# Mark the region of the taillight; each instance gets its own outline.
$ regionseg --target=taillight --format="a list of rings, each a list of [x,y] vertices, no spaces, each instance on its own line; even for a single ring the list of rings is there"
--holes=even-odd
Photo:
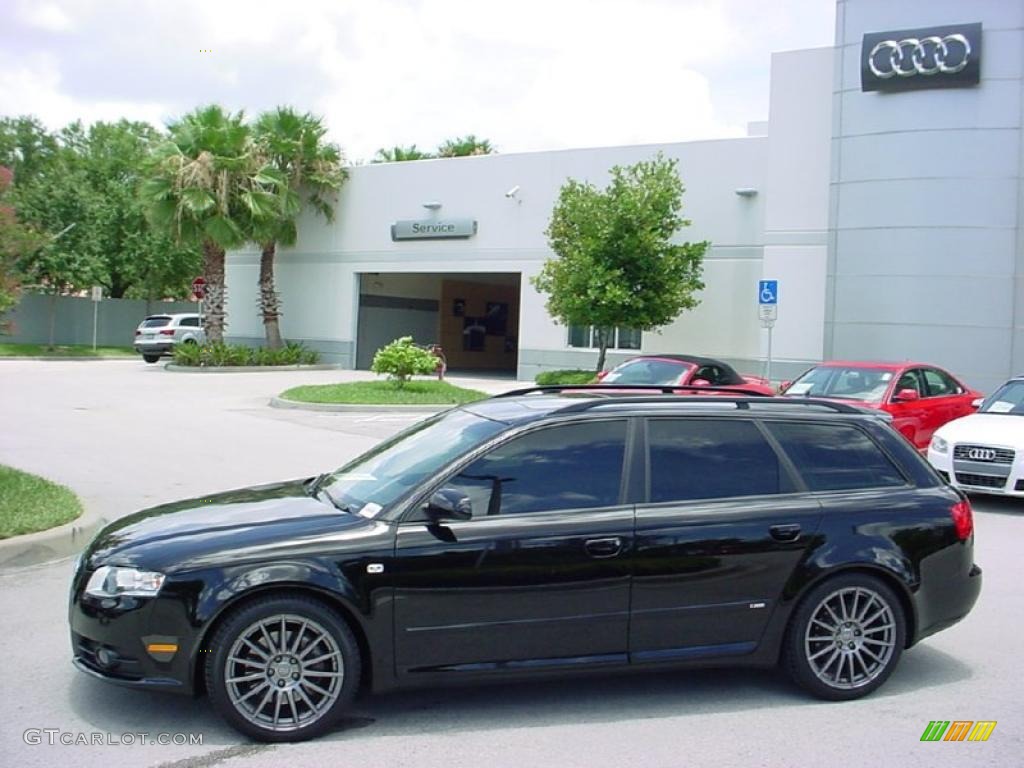
[[[962,541],[967,539],[973,531],[973,514],[971,505],[968,499],[963,499],[954,505],[951,510],[951,514],[958,539]]]
[[[160,335],[169,336],[173,336],[175,332],[174,329],[166,329],[158,331]]]

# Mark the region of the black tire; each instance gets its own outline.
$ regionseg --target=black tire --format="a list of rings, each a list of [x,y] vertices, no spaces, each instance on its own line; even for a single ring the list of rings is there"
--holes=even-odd
[[[861,573],[852,573],[831,578],[812,589],[801,601],[791,618],[783,649],[783,665],[796,683],[816,697],[833,701],[852,700],[870,694],[884,683],[895,669],[905,645],[906,621],[902,604],[895,592],[879,578]]]
[[[216,709],[232,727],[251,738],[266,742],[294,742],[314,738],[329,730],[352,701],[358,689],[361,671],[361,660],[358,645],[349,626],[336,612],[318,600],[303,596],[269,596],[253,600],[231,613],[208,642],[212,652],[205,666],[206,688]],[[240,639],[255,637],[260,650],[275,648],[264,661]],[[281,653],[278,644],[283,635],[286,650],[295,637],[296,648]],[[311,641],[321,632],[331,640]],[[284,617],[285,631],[274,629]],[[317,694],[316,687],[330,693],[330,697]],[[304,639],[310,640],[309,645],[300,645]],[[252,681],[244,680],[247,675],[256,678]],[[329,656],[328,660],[308,663]],[[239,665],[238,658],[248,659]]]
[[[187,345],[191,345],[193,346],[197,345],[198,342],[194,338],[184,339],[183,343]]]
[[[143,358],[146,363],[151,364],[157,363],[160,359],[160,355],[143,354]]]

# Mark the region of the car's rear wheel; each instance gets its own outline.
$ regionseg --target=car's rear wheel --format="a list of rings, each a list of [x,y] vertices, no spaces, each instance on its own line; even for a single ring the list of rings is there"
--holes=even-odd
[[[160,359],[160,355],[144,354],[143,358],[145,362],[150,364],[157,363]]]
[[[858,573],[834,577],[815,587],[801,602],[791,620],[784,650],[784,662],[790,674],[799,685],[818,697],[831,700],[848,700],[865,696],[880,687],[894,670],[905,644],[906,621],[900,600],[889,586],[873,576]]]
[[[210,644],[212,656],[206,667],[207,687],[216,709],[235,729],[258,740],[278,742],[303,740],[315,737],[328,730],[355,695],[360,677],[361,661],[357,643],[345,621],[327,606],[313,598],[297,597],[265,597],[250,603],[231,615],[218,629]]]

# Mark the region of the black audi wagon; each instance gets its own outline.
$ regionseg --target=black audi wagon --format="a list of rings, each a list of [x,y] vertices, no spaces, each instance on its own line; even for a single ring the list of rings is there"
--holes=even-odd
[[[75,570],[69,608],[74,664],[92,677],[129,686],[208,695],[229,724],[256,739],[294,742],[328,730],[363,685],[373,690],[465,680],[518,679],[573,670],[670,665],[781,665],[810,693],[833,701],[864,696],[885,683],[905,648],[965,617],[979,596],[982,573],[973,561],[973,515],[967,497],[946,485],[911,446],[877,415],[838,403],[725,395],[689,397],[533,389],[466,405],[426,419],[330,474],[223,493],[148,509],[111,523],[88,546]]]

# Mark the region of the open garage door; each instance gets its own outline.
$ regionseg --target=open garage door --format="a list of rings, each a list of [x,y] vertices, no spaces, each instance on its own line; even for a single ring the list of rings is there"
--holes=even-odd
[[[369,369],[376,350],[397,338],[411,335],[418,345],[440,344],[444,349],[450,371],[515,373],[517,369],[521,275],[517,273],[362,273],[359,277],[360,293],[358,317],[356,368]]]

